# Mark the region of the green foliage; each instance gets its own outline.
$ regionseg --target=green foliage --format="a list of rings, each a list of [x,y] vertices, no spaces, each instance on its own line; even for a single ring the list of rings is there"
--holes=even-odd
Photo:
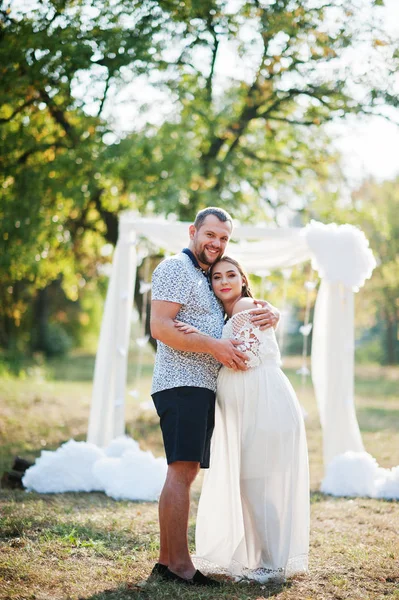
[[[378,15],[370,2],[321,3],[283,0],[275,3],[243,2],[236,6],[236,12],[230,12],[225,2],[189,3],[165,2],[161,6],[185,27],[178,32],[173,28],[171,42],[182,49],[178,59],[169,68],[162,81],[176,96],[181,108],[177,118],[154,131],[149,130],[147,143],[152,143],[157,165],[143,170],[153,189],[162,191],[150,204],[151,211],[173,213],[182,218],[191,219],[198,208],[217,203],[228,207],[241,220],[269,220],[275,218],[281,207],[304,208],[313,183],[327,177],[331,162],[336,159],[319,125],[352,112],[356,113],[379,103],[388,91],[395,46],[382,39],[377,25]],[[367,72],[352,71],[348,62],[352,48],[357,48],[369,38],[370,56]],[[178,173],[168,170],[157,149],[163,148],[172,126],[177,143],[168,149],[168,161],[185,165],[189,161],[189,171]],[[134,191],[138,209],[146,210],[147,194],[140,191],[140,171],[131,169],[126,187]],[[227,83],[221,84],[217,68],[227,49],[238,66],[234,76],[226,77]],[[166,182],[158,183],[160,173],[172,180],[166,202],[162,192]],[[381,80],[381,59],[382,53],[386,62],[386,79]],[[129,140],[135,146],[136,137]],[[371,23],[364,14],[375,20]]]
[[[382,364],[385,360],[385,352],[383,347],[383,343],[382,335],[377,336],[379,337],[374,337],[368,341],[362,342],[355,350],[355,360],[357,364],[363,363],[368,364],[373,363],[378,364]]]
[[[83,292],[98,281],[100,264],[109,260],[100,253],[105,242],[116,244],[119,212],[129,207],[144,214],[171,215],[190,220],[198,209],[214,203],[226,208],[242,221],[278,221],[288,208],[302,212],[337,159],[321,126],[346,114],[379,110],[382,102],[397,103],[390,87],[396,62],[395,46],[378,28],[379,3],[372,0],[334,2],[281,0],[271,3],[241,1],[232,12],[229,2],[214,0],[182,2],[175,0],[98,0],[43,0],[0,7],[0,155],[0,346],[28,347],[38,292],[60,281],[66,307],[82,298]],[[158,102],[160,114],[153,125],[145,122],[145,103],[132,132],[114,131],[112,108],[118,91],[143,82],[160,92],[170,110],[168,114]],[[367,47],[367,68],[363,71],[351,61],[352,48]],[[50,321],[56,323],[55,306],[49,308]],[[155,101],[148,100],[154,114]],[[235,60],[236,70],[228,63]]]
[[[43,349],[47,357],[60,356],[66,354],[71,347],[72,341],[62,326],[57,323],[49,323],[46,328],[44,340],[41,341]]]
[[[21,338],[21,323],[27,319],[37,291],[60,278],[65,297],[75,302],[82,283],[98,278],[97,268],[102,261],[100,251],[106,238],[115,244],[117,237],[117,212],[125,206],[115,197],[111,210],[103,209],[102,198],[108,206],[109,184],[101,180],[101,154],[105,147],[103,140],[107,127],[101,113],[111,83],[121,79],[123,69],[128,66],[135,75],[151,64],[150,50],[154,48],[153,37],[160,25],[156,15],[149,16],[154,3],[119,2],[116,8],[113,2],[103,1],[100,8],[91,8],[87,2],[61,2],[49,1],[35,5],[25,14],[14,11],[5,11],[0,37],[1,88],[0,93],[1,190],[0,225],[1,316],[5,324],[0,329],[2,345],[10,346],[14,337]],[[79,101],[74,90],[79,85],[85,85],[93,91],[92,102],[98,104],[94,116],[89,114],[84,101]],[[129,31],[125,23],[127,14],[132,8],[136,10],[133,30]]]
[[[98,333],[100,328],[103,312],[104,299],[108,280],[102,278],[97,280],[89,282],[84,289],[79,291],[79,297],[78,301],[65,303],[61,297],[59,299],[58,310],[56,310],[53,319],[62,319],[64,329],[68,335],[73,341],[73,345],[79,347],[84,347],[86,350],[95,352],[98,342]]]

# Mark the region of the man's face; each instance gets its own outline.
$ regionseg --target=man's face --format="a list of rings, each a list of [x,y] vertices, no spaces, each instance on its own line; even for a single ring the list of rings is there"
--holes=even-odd
[[[198,230],[194,225],[190,225],[190,246],[200,265],[204,268],[208,268],[223,255],[231,234],[231,226],[230,222],[222,222],[214,215],[208,215]]]

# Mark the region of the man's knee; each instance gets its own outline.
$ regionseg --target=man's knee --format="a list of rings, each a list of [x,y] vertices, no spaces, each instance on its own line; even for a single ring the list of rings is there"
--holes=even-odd
[[[168,465],[168,476],[185,483],[189,485],[193,482],[198,473],[200,469],[200,465],[198,462],[188,461],[176,461]]]

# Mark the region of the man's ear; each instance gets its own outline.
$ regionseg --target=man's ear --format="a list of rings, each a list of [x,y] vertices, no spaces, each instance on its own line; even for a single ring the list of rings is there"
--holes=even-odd
[[[193,239],[196,232],[196,228],[193,223],[192,225],[189,226],[189,235],[191,241]]]

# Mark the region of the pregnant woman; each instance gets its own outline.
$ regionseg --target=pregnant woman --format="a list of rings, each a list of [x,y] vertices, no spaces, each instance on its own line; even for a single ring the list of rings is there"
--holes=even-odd
[[[202,568],[263,582],[273,579],[282,580],[293,574],[306,572],[308,565],[309,521],[309,484],[307,447],[302,412],[292,386],[280,368],[280,354],[273,327],[262,331],[251,323],[249,312],[254,306],[247,278],[240,265],[232,258],[224,257],[211,267],[211,281],[214,292],[223,304],[227,319],[222,337],[242,340],[241,348],[248,356],[248,371],[238,371],[224,367],[220,369],[217,388],[216,420],[212,444],[210,469],[205,475],[197,516],[196,537],[196,553]],[[188,334],[195,330],[191,327],[179,322],[178,326]]]

